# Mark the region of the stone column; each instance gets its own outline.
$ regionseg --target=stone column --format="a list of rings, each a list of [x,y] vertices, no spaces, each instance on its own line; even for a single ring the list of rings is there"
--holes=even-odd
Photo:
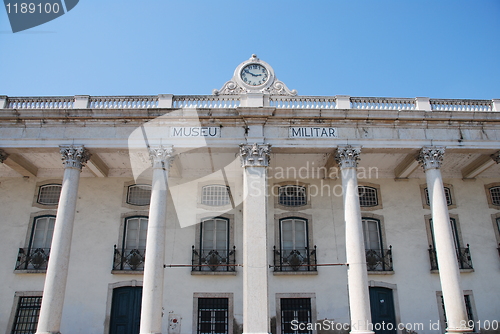
[[[422,148],[417,159],[420,163],[425,171],[429,196],[432,218],[432,223],[436,252],[445,310],[449,327],[445,330],[449,333],[459,333],[472,331],[473,330],[462,325],[468,321],[463,293],[460,281],[460,273],[455,244],[451,227],[450,221],[440,168],[442,163],[445,151],[445,147],[433,146]]]
[[[144,269],[143,290],[141,311],[140,334],[162,334],[163,300],[164,269],[167,205],[168,181],[168,174],[172,157],[173,151],[172,147],[157,146],[159,147],[150,147],[149,152],[153,170],[152,183],[152,188],[148,224]]]
[[[346,258],[348,265],[348,283],[349,303],[351,323],[351,333],[368,333],[373,334],[371,323],[370,303],[365,249],[358,192],[358,187],[356,170],[360,152],[360,148],[349,146],[338,146],[335,158],[341,169],[343,193],[344,210],[344,214],[346,234]]]
[[[243,206],[243,334],[257,334],[270,333],[269,314],[268,307],[269,303],[268,290],[268,271],[267,222],[267,169],[269,162],[270,144],[240,144],[240,151],[241,162],[244,169],[244,177],[243,189],[244,193]]]
[[[51,247],[50,256],[47,268],[42,301],[37,330],[36,334],[55,334],[60,333],[60,329],[66,286],[73,228],[76,208],[77,195],[81,170],[83,165],[87,162],[90,157],[89,152],[82,146],[65,145],[59,147],[65,167],[61,192],[59,200]]]

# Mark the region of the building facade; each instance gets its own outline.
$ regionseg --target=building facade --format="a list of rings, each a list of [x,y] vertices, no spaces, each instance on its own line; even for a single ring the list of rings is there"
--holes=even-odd
[[[177,96],[167,94],[147,96],[0,97],[0,213],[0,245],[3,255],[0,261],[0,333],[170,333],[174,334],[233,333],[425,333],[498,332],[500,279],[500,100],[454,100],[419,98],[365,98],[345,96],[299,96],[276,77],[271,66],[254,56],[237,67],[231,80],[210,95]]]

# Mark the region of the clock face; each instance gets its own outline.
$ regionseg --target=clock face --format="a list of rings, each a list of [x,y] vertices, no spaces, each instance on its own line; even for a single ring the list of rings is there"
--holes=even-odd
[[[263,66],[259,64],[250,64],[242,68],[241,74],[241,78],[246,85],[255,86],[259,86],[265,84],[268,80],[269,74],[267,69]]]

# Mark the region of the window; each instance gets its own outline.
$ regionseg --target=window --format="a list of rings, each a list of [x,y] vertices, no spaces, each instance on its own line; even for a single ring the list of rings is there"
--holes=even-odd
[[[131,205],[140,206],[146,206],[150,204],[151,192],[151,186],[143,184],[135,184],[128,186],[127,192],[127,198],[126,203]]]
[[[225,334],[229,333],[229,298],[198,298],[197,325],[197,334]]]
[[[464,294],[464,299],[467,316],[468,322],[472,324],[474,323],[474,319],[472,303],[472,292],[466,292],[468,293]],[[446,326],[442,328],[447,328],[447,318],[445,308],[444,299],[441,292],[438,292],[438,297],[440,301],[441,309],[440,315],[441,319],[445,325]],[[475,332],[476,331],[475,324],[474,325],[473,332]]]
[[[453,205],[452,197],[450,188],[446,187],[444,187],[444,189],[447,205],[449,206]],[[428,188],[425,188],[424,192],[425,190],[426,205],[430,206],[430,202]]]
[[[454,192],[453,185],[451,184],[444,183],[443,186],[443,190],[445,195],[445,199],[449,210],[457,207],[456,202],[456,198]],[[427,186],[427,184],[421,184],[420,186],[422,202],[423,208],[428,209],[430,209],[430,201],[429,190]]]
[[[15,270],[46,270],[50,251],[56,217],[52,215],[47,215],[41,216],[34,217],[28,244],[28,248],[21,248],[20,247]]]
[[[362,207],[371,207],[378,206],[378,196],[377,189],[372,187],[364,186],[358,186],[358,190],[360,205]]]
[[[224,206],[230,204],[230,198],[229,187],[222,185],[208,185],[202,187],[201,204],[209,206]]]
[[[47,185],[40,186],[39,189],[37,199],[37,203],[44,205],[57,205],[59,201],[60,193],[62,188],[62,184],[45,184]]]
[[[392,258],[392,248],[384,249],[381,225],[381,221],[375,218],[363,217],[362,219],[362,223],[367,265],[368,271],[393,271]]]
[[[274,271],[316,271],[316,248],[311,250],[309,247],[308,224],[308,220],[300,217],[288,217],[279,220],[279,247],[275,247],[274,254]]]
[[[18,299],[12,327],[11,334],[28,334],[36,332],[41,304],[42,296],[20,296],[16,298]]]
[[[200,225],[200,230],[199,249],[195,249],[193,245],[192,259],[193,271],[235,271],[235,249],[230,249],[229,245],[230,235],[230,226],[229,219],[221,217],[214,218],[203,220]]]
[[[144,216],[133,216],[125,218],[122,246],[119,250],[115,246],[113,270],[143,270],[144,266],[146,243],[148,224],[148,217]]]
[[[312,331],[308,330],[294,330],[291,328],[295,328],[298,326],[293,326],[292,323],[296,325],[301,324],[305,324],[305,328],[307,328],[307,324],[312,323],[311,314],[311,298],[280,298],[281,322],[281,334],[292,334],[305,333],[312,334]]]
[[[305,186],[293,185],[287,185],[279,187],[278,195],[278,204],[288,207],[298,207],[303,206],[307,204],[307,195]]]
[[[460,269],[473,269],[469,246],[467,243],[467,247],[464,247],[457,218],[450,217],[450,226],[454,241],[458,263]],[[437,257],[435,246],[435,241],[433,225],[433,221],[430,217],[428,220],[428,226],[431,238],[431,244],[429,250],[431,265],[431,270],[438,270]]]
[[[491,196],[491,202],[493,205],[500,206],[500,186],[495,186],[497,187],[493,187],[489,188],[490,198]]]

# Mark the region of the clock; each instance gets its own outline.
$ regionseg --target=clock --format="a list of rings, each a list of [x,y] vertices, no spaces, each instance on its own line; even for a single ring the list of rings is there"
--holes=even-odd
[[[269,73],[266,67],[260,64],[255,63],[251,63],[243,67],[240,73],[241,80],[246,84],[252,86],[262,86],[268,81],[269,77]]]

